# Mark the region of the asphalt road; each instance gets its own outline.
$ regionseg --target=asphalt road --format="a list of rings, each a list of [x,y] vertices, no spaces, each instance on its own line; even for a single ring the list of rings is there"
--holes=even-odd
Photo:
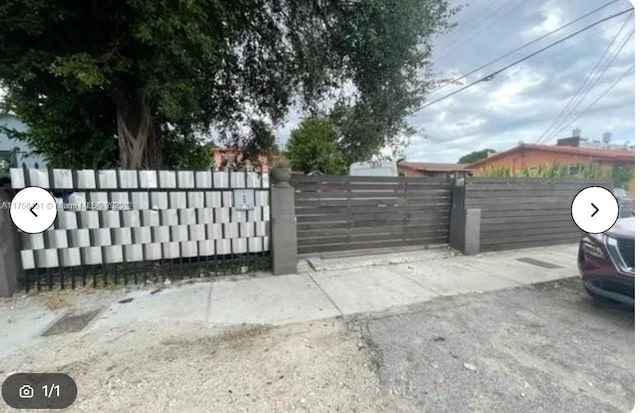
[[[577,278],[485,294],[473,294],[431,301],[407,313],[370,320],[367,327],[369,339],[381,358],[380,374],[384,385],[412,397],[421,412],[565,412],[629,412],[634,404],[634,312],[616,306],[596,303],[587,296]]]

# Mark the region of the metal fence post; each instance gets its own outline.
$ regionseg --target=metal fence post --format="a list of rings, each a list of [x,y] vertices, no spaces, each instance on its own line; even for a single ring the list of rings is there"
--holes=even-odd
[[[18,278],[22,269],[20,255],[20,243],[18,231],[11,221],[10,214],[10,209],[7,207],[0,208],[0,239],[3,239],[0,243],[0,297],[11,297],[19,288]],[[7,188],[0,188],[0,205],[7,206],[11,202],[11,190]]]
[[[284,169],[273,169],[272,174],[274,182],[270,189],[271,209],[270,223],[271,227],[271,248],[272,270],[274,275],[293,274],[297,272],[297,235],[295,209],[295,188],[290,185],[290,172]]]
[[[460,251],[466,255],[474,255],[480,252],[480,227],[481,209],[470,209],[466,208],[465,199],[465,189],[466,181],[456,179],[452,187],[452,199],[450,229],[450,238],[449,242],[450,246]]]

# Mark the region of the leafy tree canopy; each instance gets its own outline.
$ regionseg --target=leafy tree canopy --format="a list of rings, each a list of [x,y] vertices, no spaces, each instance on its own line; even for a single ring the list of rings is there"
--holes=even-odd
[[[385,143],[386,137],[389,136],[385,130],[386,124],[362,106],[353,106],[337,105],[330,114],[329,118],[333,124],[336,131],[337,145],[344,158],[345,162],[349,165],[355,162],[365,161],[372,157]]]
[[[625,164],[627,165],[617,165],[613,168],[612,173],[612,178],[614,182],[614,186],[619,188],[628,189],[629,183],[633,180],[634,174],[634,169],[632,165]]]
[[[475,162],[487,158],[490,154],[494,154],[497,152],[492,149],[483,149],[485,150],[475,151],[470,153],[460,158],[458,162],[460,164],[467,164]]]
[[[89,0],[81,2],[58,0],[3,0],[0,5],[0,82],[7,92],[6,103],[31,129],[27,138],[47,158],[89,167],[116,164],[123,168],[173,166],[181,158],[173,156],[177,147],[202,146],[197,137],[211,128],[233,129],[255,118],[267,118],[276,123],[281,121],[297,96],[306,108],[312,108],[348,84],[354,86],[349,117],[371,123],[375,134],[365,136],[361,146],[351,142],[347,147],[366,152],[382,139],[388,139],[403,126],[403,119],[418,106],[422,95],[435,84],[430,68],[431,36],[448,28],[448,20],[455,11],[446,0],[269,0],[265,1],[245,0]]]
[[[271,128],[265,121],[252,119],[249,123],[249,133],[232,140],[238,143],[243,150],[245,159],[251,162],[258,162],[260,154],[266,156],[270,159],[278,152],[275,136]]]
[[[314,171],[319,171],[325,174],[332,175],[342,174],[346,173],[347,167],[341,154],[336,144],[337,137],[332,123],[328,118],[316,117],[308,117],[302,121],[298,127],[292,131],[291,136],[286,146],[286,155],[292,169],[296,171],[307,173]]]
[[[198,170],[207,169],[212,167],[212,150],[216,145],[211,142],[202,142],[201,140],[193,139],[178,140],[170,139],[171,135],[168,136],[163,143],[166,151],[166,163],[178,169]]]

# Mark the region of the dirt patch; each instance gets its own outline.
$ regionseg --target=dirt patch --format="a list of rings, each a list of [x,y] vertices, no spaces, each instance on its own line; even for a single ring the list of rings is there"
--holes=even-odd
[[[78,399],[69,411],[97,412],[110,411],[227,412],[319,411],[394,412],[414,411],[413,405],[403,396],[390,393],[380,385],[377,374],[377,356],[363,339],[359,329],[339,320],[334,320],[279,327],[246,326],[238,328],[221,328],[198,324],[138,325],[108,330],[86,330],[77,334],[46,337],[43,341],[12,356],[0,360],[0,371],[46,371],[67,373],[77,381]]]
[[[102,289],[86,287],[79,287],[75,289],[59,290],[22,293],[15,295],[12,297],[0,298],[0,313],[5,309],[15,309],[41,307],[50,310],[68,309],[77,312],[83,312],[108,305],[126,296],[129,292],[146,288],[142,286],[125,287],[108,289]]]
[[[43,295],[42,300],[44,307],[50,310],[56,310],[68,306],[67,300],[64,295],[59,292],[52,292]]]

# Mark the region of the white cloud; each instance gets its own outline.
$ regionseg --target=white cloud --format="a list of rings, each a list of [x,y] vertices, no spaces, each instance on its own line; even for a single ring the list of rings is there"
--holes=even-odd
[[[522,36],[525,38],[532,39],[550,32],[558,28],[571,19],[566,18],[566,14],[561,5],[558,1],[546,1],[539,10],[539,16],[536,20],[535,24],[526,28],[522,31]]]
[[[625,57],[625,56],[629,57],[633,57],[635,54],[635,36],[631,34],[629,41],[625,44],[620,53],[620,56]],[[620,40],[624,42],[625,37]]]
[[[535,86],[540,84],[543,80],[543,76],[539,75],[525,67],[525,69],[512,72],[508,75],[508,79],[498,86],[497,89],[489,94],[487,104],[489,109],[497,111],[507,112],[515,110],[525,110],[532,104],[527,98],[527,92]]]
[[[625,32],[634,26],[634,13],[632,12],[610,20],[594,29],[602,36],[602,38],[609,41],[614,38],[621,29]],[[607,15],[611,14],[615,11],[616,12],[621,11],[631,5],[630,4],[622,2],[617,8],[607,9]]]

